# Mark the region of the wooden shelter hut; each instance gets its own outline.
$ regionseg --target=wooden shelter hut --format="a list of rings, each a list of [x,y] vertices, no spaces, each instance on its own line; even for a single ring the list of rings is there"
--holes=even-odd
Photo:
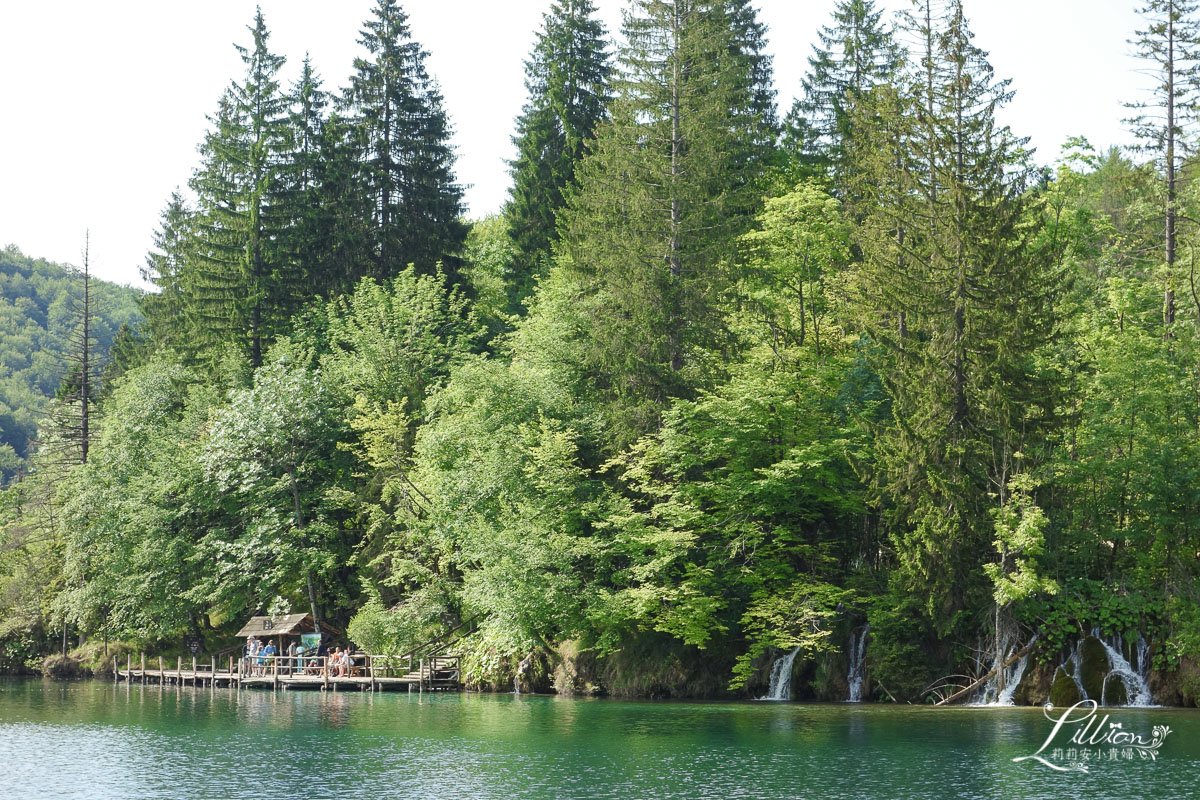
[[[343,632],[324,623],[317,624],[310,613],[292,614],[273,617],[264,615],[251,617],[236,635],[243,640],[253,636],[261,640],[274,640],[277,654],[283,655],[285,651],[283,643],[284,639],[299,638],[304,634],[321,633],[324,637],[339,637]]]

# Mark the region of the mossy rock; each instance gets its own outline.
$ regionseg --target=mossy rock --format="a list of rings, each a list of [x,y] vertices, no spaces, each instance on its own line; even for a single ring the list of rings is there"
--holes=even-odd
[[[1081,694],[1072,676],[1067,673],[1061,665],[1056,671],[1050,688],[1049,699],[1053,706],[1062,707],[1070,707],[1084,699]]]
[[[1019,683],[1012,696],[1015,705],[1042,705],[1049,697],[1050,688],[1055,672],[1047,665],[1029,663]]]
[[[1124,682],[1118,674],[1114,673],[1110,673],[1105,680],[1103,687],[1104,688],[1103,701],[1106,706],[1120,706],[1128,704],[1128,694]]]
[[[1104,681],[1110,670],[1107,652],[1102,642],[1092,636],[1087,636],[1081,644],[1079,652],[1080,664],[1080,680],[1087,699],[1100,700],[1103,695]]]

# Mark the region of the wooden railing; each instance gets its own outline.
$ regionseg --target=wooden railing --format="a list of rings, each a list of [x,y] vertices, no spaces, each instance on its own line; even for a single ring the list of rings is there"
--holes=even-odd
[[[173,671],[159,655],[156,668],[147,669],[145,654],[140,654],[136,671],[144,682],[147,674],[163,682],[172,679],[181,684],[187,680],[214,683],[218,680],[243,681],[268,678],[276,686],[281,678],[313,677],[321,679],[323,685],[336,678],[369,678],[373,690],[378,679],[402,680],[419,688],[443,688],[459,683],[460,657],[441,650],[450,638],[448,634],[400,655],[382,655],[362,653],[349,653],[349,665],[334,664],[332,656],[300,655],[263,655],[228,657],[222,665],[213,653],[206,663],[192,656],[190,665],[185,665],[182,656],[178,656]],[[126,656],[125,677],[132,680],[135,675],[135,665],[131,654]],[[118,662],[113,658],[114,679],[119,681],[121,674]]]

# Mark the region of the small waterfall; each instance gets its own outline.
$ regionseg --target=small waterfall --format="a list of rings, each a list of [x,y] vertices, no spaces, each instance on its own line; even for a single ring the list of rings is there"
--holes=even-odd
[[[1130,664],[1124,654],[1124,644],[1120,635],[1114,635],[1105,640],[1097,626],[1090,631],[1090,636],[1098,641],[1104,649],[1108,665],[1103,681],[1103,688],[1100,698],[1091,698],[1085,689],[1082,672],[1083,660],[1081,653],[1086,637],[1077,642],[1062,665],[1063,671],[1072,678],[1077,687],[1081,698],[1096,700],[1102,706],[1110,705],[1107,693],[1109,678],[1114,675],[1121,681],[1125,692],[1125,706],[1150,706],[1154,704],[1148,685],[1150,662],[1148,644],[1140,633],[1133,650],[1134,664]]]
[[[534,654],[530,653],[518,665],[514,674],[514,694],[521,695],[520,683],[521,677],[531,670]]]
[[[1005,686],[1004,690],[1000,692],[996,700],[996,705],[1005,706],[1009,706],[1013,705],[1013,696],[1023,677],[1028,662],[1029,654],[1027,653],[1008,669],[1010,670],[1006,675]]]
[[[999,682],[996,675],[992,675],[972,699],[972,704],[981,705],[1013,706],[1013,696],[1023,677],[1028,664],[1029,652],[1004,669],[1004,691],[998,691]],[[1006,633],[1001,640],[1001,646],[999,652],[1003,653],[1002,660],[998,660],[994,654],[989,670],[998,672],[1002,663],[1007,662],[1017,650],[1017,642],[1012,641]]]
[[[850,636],[848,650],[849,670],[847,678],[849,687],[848,702],[855,703],[861,702],[862,689],[865,676],[864,661],[866,646],[866,638],[870,628],[870,623],[865,623],[857,637],[852,629]]]
[[[1135,654],[1137,673],[1144,679],[1148,679],[1150,667],[1150,647],[1140,632],[1136,643]]]
[[[773,663],[770,679],[768,694],[759,699],[773,701],[787,701],[791,699],[790,687],[793,664],[801,648],[798,646],[786,655],[779,658]]]
[[[1149,706],[1153,704],[1151,696],[1146,680],[1148,676],[1148,647],[1140,633],[1138,644],[1135,651],[1135,657],[1138,662],[1138,670],[1134,669],[1124,657],[1119,636],[1112,636],[1112,643],[1098,636],[1099,630],[1094,630],[1093,635],[1101,642],[1107,654],[1110,668],[1109,675],[1116,674],[1125,687],[1127,706]],[[1106,699],[1102,696],[1100,705],[1108,705]],[[1107,686],[1108,675],[1104,681]]]

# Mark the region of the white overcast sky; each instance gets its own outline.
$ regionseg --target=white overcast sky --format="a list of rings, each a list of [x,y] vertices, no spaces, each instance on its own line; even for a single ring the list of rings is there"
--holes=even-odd
[[[92,266],[100,277],[135,285],[162,207],[173,187],[185,185],[197,160],[196,149],[223,88],[243,70],[232,43],[248,44],[254,0],[207,0],[190,4],[165,0],[0,0],[0,246],[13,243],[28,255],[77,264],[86,229],[91,228]],[[1144,83],[1127,42],[1138,23],[1133,0],[967,0],[966,7],[977,44],[989,52],[998,76],[1012,78],[1017,95],[1003,118],[1018,134],[1031,137],[1041,163],[1053,163],[1066,137],[1083,134],[1098,146],[1129,143],[1121,101],[1136,99]],[[431,53],[426,66],[440,83],[455,131],[458,179],[465,187],[471,217],[498,211],[508,189],[512,123],[524,101],[523,64],[550,0],[409,0],[404,3],[415,38]],[[307,50],[331,91],[345,84],[359,47],[356,38],[374,0],[261,0],[274,51],[286,56],[285,81],[291,83]],[[835,0],[757,0],[762,20],[767,23],[780,105],[786,110],[798,90],[818,27],[827,23]],[[597,0],[602,19],[615,36],[626,0]],[[907,8],[907,0],[883,0],[887,9]]]

